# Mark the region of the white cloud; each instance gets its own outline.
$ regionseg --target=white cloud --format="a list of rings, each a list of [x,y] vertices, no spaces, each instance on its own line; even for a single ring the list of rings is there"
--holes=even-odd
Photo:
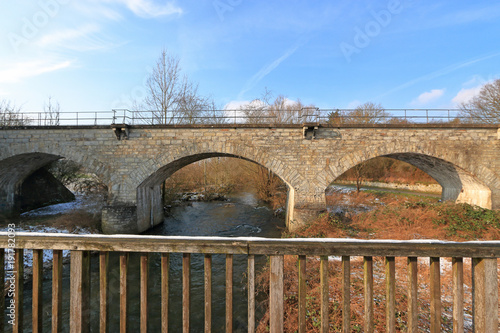
[[[471,98],[478,94],[481,89],[483,85],[480,85],[475,87],[466,89],[464,88],[460,90],[457,94],[452,100],[453,103],[458,105],[460,104],[469,102]]]
[[[79,51],[102,49],[107,47],[111,44],[94,35],[100,31],[99,26],[92,24],[88,24],[75,29],[66,29],[57,31],[53,33],[44,35],[37,43],[40,46],[50,48],[59,47]]]
[[[123,4],[137,16],[145,18],[165,16],[177,14],[178,15],[182,14],[183,12],[182,8],[176,5],[173,1],[169,1],[162,5],[157,5],[154,1],[150,0],[111,0],[111,1]]]
[[[431,91],[420,94],[411,104],[424,105],[434,101],[438,99],[443,95],[445,90],[443,89],[432,89]]]
[[[38,60],[30,61],[19,62],[11,64],[7,64],[5,69],[0,69],[0,83],[9,83],[18,82],[25,78],[32,77],[51,72],[66,68],[71,66],[72,62],[68,60],[62,61]]]

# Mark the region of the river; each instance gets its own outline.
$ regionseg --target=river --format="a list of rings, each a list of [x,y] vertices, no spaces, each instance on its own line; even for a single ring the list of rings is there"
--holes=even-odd
[[[230,196],[229,201],[197,202],[188,203],[172,208],[164,223],[144,233],[150,235],[222,236],[227,237],[249,236],[260,237],[279,237],[285,227],[283,219],[277,218],[269,207],[258,202],[254,194],[249,192],[240,192]],[[247,332],[247,301],[245,272],[247,267],[247,257],[236,254],[233,259],[234,270],[233,309],[234,332]],[[204,314],[204,255],[194,254],[191,259],[191,332],[203,332]],[[225,255],[212,255],[212,326],[214,332],[225,331]],[[181,282],[182,254],[171,254],[170,259],[170,278],[169,331],[174,332],[182,332],[182,286]],[[149,262],[149,332],[160,332],[160,254],[152,253]],[[139,332],[139,254],[132,253],[129,258],[129,266],[128,283],[130,287],[128,325],[131,332]],[[110,332],[119,331],[119,281],[118,254],[112,254],[109,259],[110,307]],[[91,332],[98,332],[99,314],[99,283],[98,256],[91,256]],[[69,265],[63,267],[63,331],[69,331]],[[50,331],[51,291],[51,274],[49,270],[44,277],[44,330]],[[30,331],[31,325],[31,283],[25,283],[24,319],[26,331]],[[256,258],[256,267],[262,267],[266,258]],[[263,312],[257,307],[257,316]]]

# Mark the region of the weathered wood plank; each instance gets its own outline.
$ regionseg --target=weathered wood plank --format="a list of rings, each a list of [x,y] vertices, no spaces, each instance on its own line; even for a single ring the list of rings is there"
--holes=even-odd
[[[410,257],[407,259],[408,275],[408,333],[418,333],[418,312],[419,314],[418,306],[418,257]]]
[[[100,332],[105,333],[109,331],[109,284],[108,280],[109,266],[108,268],[109,260],[109,253],[102,251],[99,254],[99,275],[100,279],[99,283],[100,311],[99,322],[100,320]]]
[[[283,279],[284,261],[284,257],[279,255],[271,255],[270,258],[270,306],[269,304],[270,312],[270,333],[279,333],[283,332],[284,304],[284,283]]]
[[[386,257],[385,260],[386,289],[386,332],[391,333],[395,332],[395,326],[396,322],[395,315],[395,288],[396,284],[395,271],[395,257]]]
[[[54,250],[53,253],[52,281],[52,332],[56,333],[58,332],[62,332],[62,280],[63,258],[63,250]]]
[[[18,232],[16,236],[16,248],[39,249],[104,251],[145,252],[207,253],[253,254],[326,255],[355,256],[383,256],[406,257],[454,257],[495,258],[500,257],[500,241],[458,243],[456,242],[424,241],[393,241],[365,240],[361,241],[353,240],[332,240],[322,241],[311,239],[238,240],[233,238],[211,237],[199,237],[195,238],[183,237],[155,236],[132,236],[96,235],[44,234]],[[0,231],[0,247],[8,248],[8,234]]]
[[[140,258],[140,329],[141,333],[148,333],[148,273],[149,269],[148,265],[149,259],[149,253],[141,253]]]
[[[298,313],[298,333],[305,333],[306,331],[306,281],[307,277],[306,272],[306,256],[301,254],[298,258]]]
[[[248,258],[248,332],[251,333],[255,332],[255,259],[254,255],[249,255]]]
[[[188,253],[183,253],[182,277],[183,285],[183,291],[182,306],[183,312],[182,316],[183,320],[183,333],[189,333],[190,325],[190,272],[191,268],[190,267],[191,255]]]
[[[485,332],[493,332],[498,331],[498,290],[497,259],[483,259],[484,263],[485,279],[485,294],[484,298],[485,306]]]
[[[441,330],[441,296],[440,269],[440,257],[430,257],[430,298],[431,296],[430,305],[431,333],[439,333]]]
[[[452,258],[452,264],[453,286],[453,332],[460,333],[464,333],[464,289],[463,282],[464,284],[463,275],[463,258]]]
[[[90,313],[89,304],[90,298],[90,255],[88,251],[80,251],[76,250],[71,252],[70,278],[70,333],[90,332]]]
[[[13,297],[15,309],[15,316],[12,328],[14,333],[23,332],[23,321],[24,313],[22,304],[23,304],[24,275],[24,263],[23,265],[24,249],[16,249],[14,253],[14,265],[13,270],[15,285],[15,292]]]
[[[128,267],[129,253],[125,252],[126,253],[120,253],[119,259],[120,273],[120,333],[126,333],[127,331],[128,307],[129,309],[128,296],[128,287],[127,283]]]
[[[350,256],[342,256],[342,282],[343,294],[342,311],[343,333],[351,333],[350,324],[350,319],[351,315],[350,306],[350,264]]]
[[[210,333],[212,325],[212,254],[205,254],[204,265],[204,299],[205,307],[204,305],[205,311],[205,323],[204,327],[206,333]]]
[[[43,324],[42,326],[43,312],[43,250],[33,250],[32,280],[32,333],[42,332]]]
[[[233,254],[227,254],[226,257],[226,315],[226,332],[231,333],[233,330]]]
[[[364,259],[364,332],[369,333],[374,333],[374,321],[373,288],[373,257],[369,256],[365,256]]]
[[[321,302],[320,308],[321,316],[321,321],[320,332],[324,333],[329,332],[329,283],[328,279],[329,275],[328,264],[328,256],[320,256],[320,290],[321,296],[320,294]]]
[[[161,258],[161,329],[162,333],[168,333],[168,321],[169,299],[169,253],[162,253]]]

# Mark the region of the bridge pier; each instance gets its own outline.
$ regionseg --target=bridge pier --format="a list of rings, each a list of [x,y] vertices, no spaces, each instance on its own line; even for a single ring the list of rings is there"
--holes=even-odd
[[[287,205],[286,226],[289,231],[293,232],[305,226],[313,220],[320,214],[326,211],[325,193],[319,189],[317,192],[311,193],[305,193],[296,191],[290,187],[288,192]]]

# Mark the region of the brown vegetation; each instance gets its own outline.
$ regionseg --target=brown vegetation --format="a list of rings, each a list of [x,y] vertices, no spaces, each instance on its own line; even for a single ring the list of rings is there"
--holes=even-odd
[[[325,214],[309,225],[298,232],[285,235],[287,237],[325,237],[338,238],[349,237],[367,239],[419,239],[424,238],[459,241],[477,239],[500,239],[500,213],[464,204],[442,203],[435,198],[427,198],[415,196],[403,196],[391,193],[370,192],[350,193],[333,192],[326,198],[329,204],[334,203],[339,206],[338,214]],[[284,272],[285,288],[285,332],[296,332],[298,327],[298,280],[297,257],[286,255]],[[317,257],[307,257],[307,279],[306,316],[308,332],[319,332],[320,316],[320,300],[319,261]],[[364,300],[363,295],[363,257],[351,257],[351,328],[353,332],[363,331]],[[337,258],[329,258],[329,276],[330,296],[329,311],[330,331],[337,332],[342,330],[342,276],[341,261]],[[385,299],[386,295],[384,258],[374,257],[374,290],[374,305],[375,309],[374,328],[376,332],[385,331]],[[407,265],[406,258],[396,258],[396,329],[403,332],[407,330]],[[430,299],[429,290],[429,258],[418,258],[419,306],[419,330],[428,331],[430,327],[429,316]],[[450,273],[451,264],[448,258],[442,258],[441,290],[442,296],[442,331],[452,332],[451,311],[452,277]],[[470,260],[464,259],[465,307],[466,316],[471,314],[471,267]],[[258,278],[262,293],[267,293],[269,272],[265,270]],[[268,314],[267,313],[258,326],[258,332],[267,332]],[[359,207],[373,207],[368,212],[366,208],[359,212]]]

